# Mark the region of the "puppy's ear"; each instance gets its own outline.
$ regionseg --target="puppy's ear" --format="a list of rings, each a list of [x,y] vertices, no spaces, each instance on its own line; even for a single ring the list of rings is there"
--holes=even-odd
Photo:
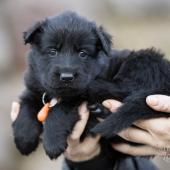
[[[97,43],[99,49],[100,49],[104,50],[106,54],[109,54],[112,46],[112,39],[111,35],[104,30],[102,26],[101,26],[97,28],[96,27],[96,32],[99,39],[98,41],[98,45]]]
[[[40,33],[42,33],[42,26],[44,22],[42,21],[43,22],[38,22],[36,23],[25,32],[23,34],[24,43],[27,44],[27,43],[34,44],[39,41],[38,40]]]

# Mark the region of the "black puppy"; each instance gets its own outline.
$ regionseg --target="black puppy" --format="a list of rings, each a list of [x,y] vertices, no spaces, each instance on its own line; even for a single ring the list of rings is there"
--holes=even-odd
[[[31,50],[28,56],[28,69],[25,75],[26,90],[21,97],[21,107],[19,115],[13,124],[13,128],[16,146],[22,154],[26,155],[35,150],[39,142],[39,137],[43,130],[43,141],[44,149],[51,159],[56,158],[64,151],[67,145],[67,137],[70,134],[75,123],[79,118],[77,113],[79,104],[85,100],[94,105],[89,106],[92,112],[84,134],[85,136],[91,132],[96,133],[100,133],[104,136],[111,137],[116,133],[131,125],[135,121],[142,118],[149,118],[163,116],[167,116],[167,114],[154,111],[145,104],[145,99],[147,95],[158,93],[170,95],[170,65],[168,61],[164,59],[162,54],[152,49],[128,52],[130,51],[117,52],[111,49],[111,36],[100,27],[97,27],[96,24],[85,19],[72,12],[66,12],[57,16],[49,18],[36,24],[24,34],[25,43],[31,44]],[[37,119],[37,114],[43,106],[42,101],[42,95],[46,92],[48,100],[57,97],[61,98],[61,102],[51,108],[48,116],[43,125]],[[111,113],[102,107],[100,103],[104,100],[110,98],[118,99],[124,103],[122,107],[115,113]],[[96,116],[107,117],[105,121],[95,126],[98,122]]]

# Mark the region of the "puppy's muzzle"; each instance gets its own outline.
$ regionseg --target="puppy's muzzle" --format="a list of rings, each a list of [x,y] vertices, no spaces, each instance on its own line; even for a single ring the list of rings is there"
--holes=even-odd
[[[60,73],[60,81],[64,82],[65,83],[69,83],[73,81],[74,81],[75,77],[73,73]]]

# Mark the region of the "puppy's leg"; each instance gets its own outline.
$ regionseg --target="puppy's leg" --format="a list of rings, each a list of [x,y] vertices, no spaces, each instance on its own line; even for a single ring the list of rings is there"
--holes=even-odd
[[[54,159],[58,157],[61,153],[63,153],[67,146],[67,138],[69,134],[70,134],[72,130],[74,125],[79,118],[77,108],[75,111],[71,111],[72,109],[66,105],[62,104],[59,104],[52,108],[52,109],[49,113],[49,114],[44,124],[43,144],[47,155],[52,159]]]
[[[12,127],[13,125],[13,130],[14,138],[16,146],[22,154],[27,155],[33,151],[34,150],[35,150],[38,145],[39,141],[39,136],[42,131],[42,127],[41,123],[39,123],[36,116],[41,107],[41,105],[37,99],[36,100],[37,96],[33,95],[33,93],[29,91],[25,91],[25,92],[21,98],[21,103],[20,111],[16,120],[13,122]]]
[[[170,114],[168,115],[167,113],[161,112],[156,111],[150,108],[146,103],[146,98],[148,95],[155,94],[161,94],[170,95],[170,92],[166,90],[151,90],[146,92],[144,91],[136,92],[135,94],[128,97],[123,101],[123,105],[119,108],[117,112],[113,113],[109,116],[107,117],[105,121],[99,124],[91,130],[93,131],[91,132],[100,133],[104,136],[109,137],[110,137],[114,135],[124,129],[132,125],[132,123],[140,119],[143,119],[152,118],[164,116],[165,117],[170,116]]]

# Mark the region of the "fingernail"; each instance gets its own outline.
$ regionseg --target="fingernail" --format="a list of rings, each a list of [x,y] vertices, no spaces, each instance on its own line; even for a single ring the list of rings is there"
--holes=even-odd
[[[102,104],[107,108],[111,108],[112,106],[110,102],[108,101],[104,101]]]
[[[157,96],[148,96],[146,99],[147,103],[153,106],[154,106],[158,105],[158,101],[159,102],[157,98],[155,97]]]

